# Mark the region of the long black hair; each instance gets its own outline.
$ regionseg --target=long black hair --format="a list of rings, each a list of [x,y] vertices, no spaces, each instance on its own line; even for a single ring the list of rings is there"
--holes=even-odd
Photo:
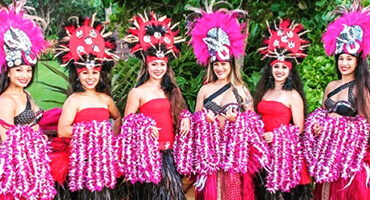
[[[7,67],[7,71],[6,68],[6,66],[4,65],[1,70],[0,77],[0,95],[8,88],[10,84],[10,80],[8,76],[8,73],[11,68]],[[24,89],[28,88],[33,82],[34,80],[35,75],[36,67],[37,64],[33,65],[31,65],[32,71],[32,76],[30,81],[26,87]],[[17,67],[16,65],[15,67]]]
[[[370,79],[369,66],[366,56],[365,58],[362,54],[362,53],[355,56],[357,62],[356,67],[354,72],[355,80],[356,93],[355,96],[357,106],[357,110],[359,110],[363,111],[364,116],[370,124],[370,106],[368,102],[370,102],[368,95],[370,94]],[[338,67],[338,62],[339,56],[342,54],[337,54],[335,57],[335,63],[338,79],[342,79],[342,75]]]
[[[262,99],[266,92],[270,89],[274,89],[275,87],[274,79],[272,75],[272,66],[270,66],[271,61],[270,59],[264,67],[259,81],[256,87],[256,93],[254,96],[254,104],[256,112],[257,110],[257,106],[258,104]],[[299,94],[301,97],[304,103],[304,114],[306,117],[307,113],[307,102],[304,91],[303,90],[303,84],[296,68],[296,65],[294,61],[292,61],[292,68],[289,72],[289,74],[286,80],[283,85],[282,89],[287,91],[296,90]]]

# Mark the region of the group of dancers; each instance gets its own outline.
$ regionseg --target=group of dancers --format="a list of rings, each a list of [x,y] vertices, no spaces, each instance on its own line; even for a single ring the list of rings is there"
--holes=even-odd
[[[71,93],[61,110],[43,111],[25,89],[33,83],[38,57],[48,45],[39,26],[24,10],[24,1],[14,1],[12,5],[1,7],[0,18],[0,199],[33,199],[37,200],[58,199],[186,199],[182,181],[184,177],[194,180],[196,199],[214,200],[219,199],[318,199],[323,200],[370,199],[370,150],[369,146],[370,98],[370,77],[367,57],[370,52],[370,12],[356,1],[351,7],[341,7],[337,9],[338,18],[330,24],[323,36],[324,47],[328,55],[334,55],[338,79],[329,83],[324,93],[322,107],[309,114],[301,80],[296,67],[307,55],[309,41],[306,37],[307,30],[300,24],[289,19],[274,20],[270,23],[260,51],[266,63],[264,67],[253,98],[243,81],[238,58],[243,56],[246,45],[245,11],[221,9],[212,1],[205,9],[191,8],[193,20],[188,23],[189,44],[193,47],[198,64],[205,67],[204,84],[198,92],[195,113],[189,112],[169,62],[180,56],[181,43],[186,40],[179,35],[178,23],[173,23],[170,18],[151,12],[143,13],[133,17],[127,35],[122,39],[128,44],[132,54],[142,60],[136,84],[128,95],[125,111],[122,117],[111,96],[110,72],[117,59],[114,40],[94,15],[90,18],[71,17],[56,48],[56,56],[61,66],[68,70]],[[44,133],[54,122],[58,137],[48,138]]]

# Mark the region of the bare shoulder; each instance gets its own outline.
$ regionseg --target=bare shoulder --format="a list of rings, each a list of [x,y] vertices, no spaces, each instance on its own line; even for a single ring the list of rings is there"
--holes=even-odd
[[[0,106],[3,107],[13,107],[17,104],[16,103],[14,99],[11,95],[6,94],[2,94],[0,97],[0,105],[7,105],[5,106]]]
[[[301,96],[298,91],[294,90],[290,91],[289,92],[290,99],[294,102],[292,103],[297,102],[303,102],[303,100]]]
[[[100,95],[101,97],[104,101],[105,102],[109,103],[108,104],[112,102],[113,102],[113,98],[109,95],[105,93],[101,93]]]
[[[128,98],[140,99],[141,95],[145,92],[145,88],[143,87],[135,87],[132,89],[131,90],[128,95]]]
[[[78,93],[74,93],[68,97],[64,103],[63,108],[68,107],[72,105],[77,105],[81,99],[80,95]]]
[[[331,91],[336,88],[338,84],[338,80],[334,81],[329,82],[325,90],[325,92],[327,92]]]

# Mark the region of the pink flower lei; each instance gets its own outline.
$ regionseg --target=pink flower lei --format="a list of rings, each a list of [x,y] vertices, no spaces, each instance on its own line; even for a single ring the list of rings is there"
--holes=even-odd
[[[228,120],[226,120],[225,125],[223,129],[222,148],[223,146],[222,152],[223,158],[221,164],[221,168],[227,171],[234,173],[244,173],[248,172],[255,173],[252,169],[256,169],[254,165],[252,168],[253,162],[250,160],[257,159],[261,165],[256,167],[259,168],[265,166],[268,162],[268,151],[266,143],[262,140],[261,136],[264,131],[263,127],[263,123],[260,118],[256,113],[251,111],[246,111],[248,112],[239,113],[235,122],[231,122]],[[255,154],[251,155],[251,148],[255,148],[258,152],[258,155]]]
[[[24,198],[25,199],[30,199],[51,200],[55,196],[56,192],[50,170],[50,166],[49,164],[50,160],[47,154],[48,148],[48,141],[46,136],[42,132],[33,130],[28,126],[22,126],[18,125],[10,128],[7,132],[8,139],[0,145],[0,195],[10,195],[16,199]]]
[[[101,191],[104,187],[113,188],[116,183],[116,167],[115,163],[117,159],[116,154],[116,147],[114,142],[115,138],[112,130],[111,125],[108,121],[104,121],[98,122],[94,120],[93,121],[74,124],[73,132],[73,136],[70,144],[71,150],[69,168],[69,183],[68,185],[71,191],[81,190],[86,187],[90,191]]]
[[[151,182],[157,184],[161,181],[161,168],[162,164],[161,159],[161,155],[159,149],[159,143],[157,139],[153,139],[151,135],[151,127],[156,126],[156,122],[152,119],[141,113],[137,114],[130,114],[124,118],[120,133],[117,138],[118,154],[118,171],[124,175],[125,179],[130,180],[133,184],[138,181],[142,183],[145,182]]]
[[[177,133],[175,137],[175,141],[173,147],[173,152],[174,158],[178,172],[183,175],[190,176],[193,170],[193,158],[194,154],[193,150],[194,138],[194,133],[192,127],[189,132],[190,133],[184,134]],[[184,110],[181,115],[180,118],[180,122],[185,119],[189,119],[190,121],[190,125],[194,124],[193,123],[190,112],[186,110]]]
[[[270,151],[269,164],[267,168],[268,173],[266,186],[268,191],[273,192],[280,190],[284,192],[289,192],[291,188],[293,188],[299,184],[300,178],[300,171],[302,168],[303,158],[302,149],[302,145],[300,141],[299,131],[299,127],[291,125],[281,125],[280,127],[273,130],[274,139],[271,146]]]
[[[332,182],[340,178],[346,178],[353,177],[356,173],[362,169],[364,156],[368,147],[369,125],[365,118],[359,116],[353,117],[338,117],[334,118],[327,116],[327,111],[322,108],[318,108],[312,113],[308,117],[305,124],[305,137],[304,144],[305,148],[304,155],[307,161],[309,171],[311,176],[314,176],[317,183]],[[315,124],[318,124],[322,127],[317,137],[313,129]]]

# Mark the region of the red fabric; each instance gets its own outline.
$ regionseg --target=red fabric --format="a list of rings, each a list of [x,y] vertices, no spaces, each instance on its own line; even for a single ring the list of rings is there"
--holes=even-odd
[[[38,124],[42,130],[57,130],[58,123],[62,110],[61,108],[55,108],[45,111],[44,112],[43,116],[39,122]]]
[[[66,138],[56,137],[57,138],[53,138],[52,143],[51,141],[52,152],[48,154],[51,160],[50,164],[51,170],[51,174],[54,180],[55,181],[59,183],[61,186],[66,180],[66,178],[68,174],[69,158],[70,153],[69,146],[71,140],[70,138]]]
[[[272,66],[276,63],[280,63],[279,62],[284,64],[290,69],[292,69],[292,63],[288,61],[284,60],[284,61],[275,60],[271,62],[270,65],[271,66]]]
[[[255,198],[255,187],[253,179],[254,175],[254,173],[246,173],[244,174],[243,175],[243,200],[254,200]]]
[[[88,69],[87,67],[81,67],[83,68],[78,67],[77,69],[76,67],[77,74],[79,74],[84,71]],[[93,69],[100,72],[101,70],[101,66],[97,67],[93,66]]]
[[[221,182],[221,191],[222,199],[235,200],[241,200],[242,198],[242,187],[243,185],[241,181],[241,175],[238,173],[232,173],[220,171],[218,174],[219,178],[218,180],[222,181]]]
[[[270,132],[274,129],[279,127],[282,125],[289,125],[292,120],[292,113],[290,108],[286,106],[282,103],[275,101],[266,101],[262,100],[257,106],[257,111],[262,115],[262,119],[264,123],[264,128],[266,132]],[[299,184],[304,185],[311,183],[311,179],[307,169],[307,166],[305,161],[303,161],[303,163],[301,171],[301,179]]]
[[[345,189],[344,188],[348,183],[350,179],[348,177],[347,179],[341,178],[336,181],[329,183],[330,184],[329,189],[329,199],[332,200],[366,200],[370,199],[370,188],[366,188],[366,178],[367,176],[366,171],[363,167],[355,176],[351,184]],[[314,199],[319,200],[323,199],[324,200],[322,196],[323,184],[317,184],[314,194]],[[370,166],[370,148],[368,148],[364,159],[364,163]]]
[[[140,107],[140,112],[149,117],[150,117],[156,121],[158,129],[160,127],[158,140],[159,142],[159,149],[161,150],[166,149],[166,144],[168,145],[169,144],[168,148],[172,148],[172,147],[174,140],[174,134],[172,118],[170,109],[171,107],[169,100],[166,98],[156,98],[158,99],[153,99],[147,102]]]
[[[83,109],[76,113],[75,120],[74,118],[74,123],[83,122],[94,121],[92,120],[100,121],[109,120],[110,114],[109,116],[109,112],[107,108],[98,107],[94,107],[92,108],[87,108]]]

